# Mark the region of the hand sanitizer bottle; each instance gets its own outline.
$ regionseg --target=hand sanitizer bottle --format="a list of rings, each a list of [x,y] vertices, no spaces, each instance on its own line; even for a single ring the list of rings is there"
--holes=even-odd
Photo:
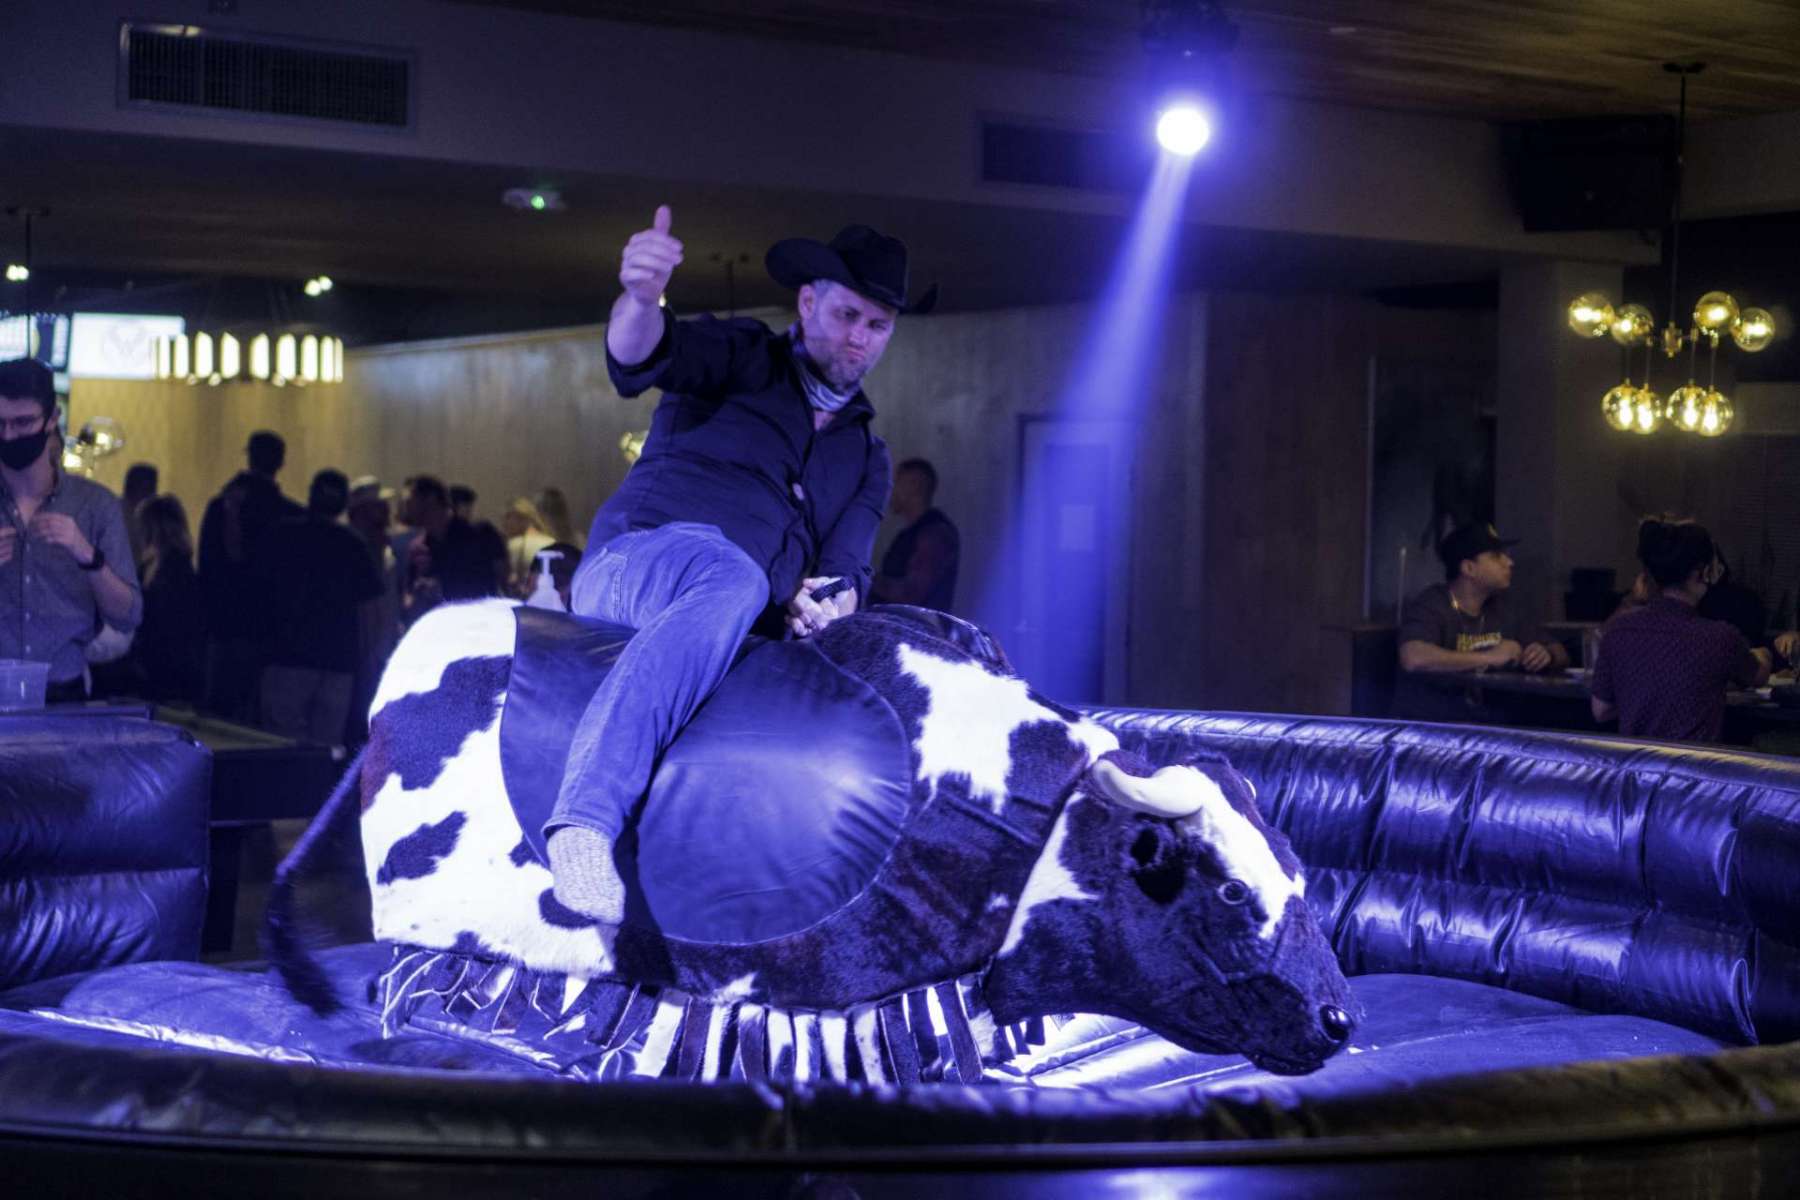
[[[528,606],[558,611],[566,611],[561,596],[554,583],[550,565],[551,561],[562,558],[562,552],[553,550],[539,551],[536,557],[538,567],[533,590],[524,603]]]

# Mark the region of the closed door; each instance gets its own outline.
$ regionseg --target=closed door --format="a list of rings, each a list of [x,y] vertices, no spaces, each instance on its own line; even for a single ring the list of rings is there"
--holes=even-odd
[[[1020,672],[1043,694],[1068,703],[1115,703],[1123,690],[1126,638],[1126,581],[1129,564],[1129,467],[1123,422],[1024,418],[1021,435],[1020,573],[1015,625],[1007,648]]]

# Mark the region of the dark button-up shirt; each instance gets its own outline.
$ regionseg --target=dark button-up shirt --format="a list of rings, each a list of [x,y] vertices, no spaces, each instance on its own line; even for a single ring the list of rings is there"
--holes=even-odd
[[[631,398],[654,386],[664,390],[639,460],[594,518],[589,546],[598,546],[626,532],[681,521],[712,524],[765,570],[773,603],[784,605],[807,575],[850,577],[863,601],[868,600],[874,537],[886,505],[892,475],[886,444],[869,429],[875,410],[861,391],[821,430],[815,430],[792,340],[751,319],[676,321],[665,314],[665,335],[645,363],[627,367],[608,354],[609,375],[620,394]]]
[[[0,482],[0,516],[19,531],[12,560],[0,566],[0,657],[48,662],[51,684],[80,679],[85,669],[85,648],[98,632],[102,622],[92,584],[98,573],[82,571],[68,550],[29,536],[13,497]],[[37,510],[72,516],[87,540],[104,554],[107,566],[133,589],[133,604],[124,620],[110,622],[124,633],[135,630],[142,617],[142,601],[128,537],[117,498],[103,485],[58,471],[51,492]]]
[[[1746,638],[1728,622],[1701,617],[1692,606],[1661,595],[1641,607],[1618,615],[1605,628],[1591,685],[1594,696],[1618,708],[1620,732],[1629,736],[1685,741],[1717,741],[1721,733],[1727,684],[1752,685],[1759,669]]]

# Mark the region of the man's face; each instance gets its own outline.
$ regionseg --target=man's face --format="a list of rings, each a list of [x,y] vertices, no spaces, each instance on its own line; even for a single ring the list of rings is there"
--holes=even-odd
[[[1505,591],[1510,587],[1514,563],[1509,555],[1502,550],[1485,551],[1472,559],[1466,561],[1465,570],[1478,585],[1490,593]]]
[[[879,360],[893,332],[897,310],[870,299],[846,286],[826,283],[802,285],[798,297],[800,323],[807,352],[833,390],[844,392],[851,391]]]
[[[37,400],[26,397],[14,397],[0,396],[0,439],[8,440],[35,435],[51,427],[54,413],[46,413]]]

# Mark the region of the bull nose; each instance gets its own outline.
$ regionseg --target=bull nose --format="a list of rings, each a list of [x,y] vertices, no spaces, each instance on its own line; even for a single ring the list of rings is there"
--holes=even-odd
[[[1339,1007],[1334,1005],[1321,1006],[1319,1015],[1321,1028],[1325,1036],[1333,1043],[1340,1045],[1349,1039],[1353,1026],[1349,1014]]]

